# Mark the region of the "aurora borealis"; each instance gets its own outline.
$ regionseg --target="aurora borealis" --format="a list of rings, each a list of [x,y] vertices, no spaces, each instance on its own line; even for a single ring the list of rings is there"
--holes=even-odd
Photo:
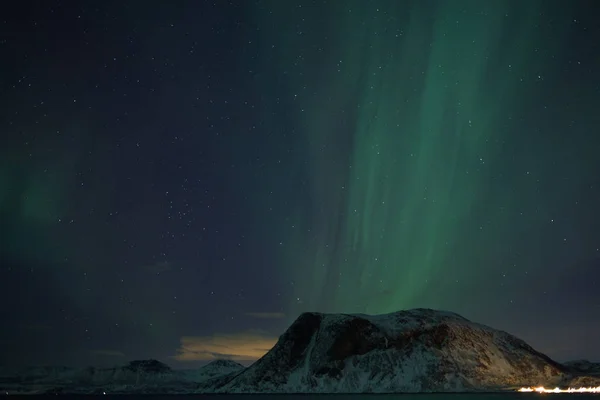
[[[513,171],[507,158],[515,156],[508,149],[524,132],[519,132],[524,110],[543,97],[542,79],[554,79],[556,67],[550,62],[564,51],[559,39],[546,43],[549,32],[561,39],[569,22],[565,18],[541,28],[540,15],[547,11],[540,1],[514,7],[517,3],[466,1],[459,6],[449,2],[369,2],[355,1],[302,11],[277,1],[265,7],[270,12],[258,11],[260,24],[274,29],[264,33],[265,37],[278,37],[272,57],[274,70],[287,71],[291,61],[307,72],[292,78],[281,77],[281,86],[302,105],[292,108],[297,131],[309,155],[305,169],[310,207],[299,204],[295,224],[310,221],[287,240],[292,247],[282,251],[282,265],[290,265],[295,286],[291,291],[291,298],[304,297],[301,308],[379,313],[426,304],[440,308],[442,299],[451,298],[456,287],[448,283],[449,269],[453,280],[465,280],[464,290],[483,277],[474,277],[473,267],[498,252],[497,245],[517,246],[525,239],[511,231],[512,214],[525,204],[539,201],[540,194],[527,192],[537,178],[527,179],[528,170]],[[311,26],[314,36],[328,38],[311,50],[312,37],[305,38],[293,22],[300,12],[307,20],[317,12],[325,14]],[[560,206],[548,199],[543,207],[551,213]],[[540,159],[535,174],[543,177],[546,160]],[[539,236],[545,224],[537,224],[528,234]],[[523,185],[521,196],[510,192]],[[317,81],[310,91],[304,85]],[[553,246],[551,239],[540,246]],[[297,254],[309,254],[308,260]]]
[[[0,50],[10,62],[2,67],[3,144],[0,148],[1,292],[5,308],[0,315],[11,329],[0,334],[1,363],[113,363],[132,358],[156,358],[172,363],[204,362],[218,355],[249,362],[266,350],[302,311],[381,313],[416,307],[447,309],[517,335],[554,358],[600,358],[600,348],[589,339],[600,334],[592,315],[600,311],[600,253],[599,108],[600,29],[595,22],[599,7],[588,2],[532,1],[289,1],[263,0],[212,5],[194,2],[148,6],[140,2],[60,5],[22,6],[5,23]],[[43,335],[53,346],[38,342]]]

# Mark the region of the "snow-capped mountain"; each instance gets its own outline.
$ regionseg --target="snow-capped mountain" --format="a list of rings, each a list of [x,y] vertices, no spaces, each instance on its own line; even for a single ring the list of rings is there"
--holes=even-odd
[[[91,367],[82,369],[61,367],[38,367],[21,369],[12,372],[0,371],[0,390],[11,393],[182,393],[193,393],[197,391],[201,383],[222,375],[226,375],[244,368],[241,364],[226,360],[216,360],[198,369],[190,370],[174,370],[164,363],[154,360],[135,360],[123,366],[111,368],[97,368]]]
[[[214,389],[218,392],[252,393],[265,392],[316,392],[320,393],[349,392],[437,392],[505,389],[536,385],[557,385],[567,378],[565,367],[533,349],[523,341],[509,334],[470,321],[454,313],[422,309],[417,309],[376,316],[309,313],[302,314],[280,338],[276,345],[266,355],[225,384]]]
[[[196,392],[213,392],[215,387],[219,387],[232,380],[236,376],[242,372],[245,368],[244,366],[236,362],[229,360],[216,360],[197,370],[197,374],[200,374],[200,379],[197,379],[198,384]]]
[[[600,376],[600,363],[592,362],[585,360],[575,360],[573,361],[565,362],[564,365],[571,369],[574,373],[582,373],[596,375]]]
[[[564,363],[574,377],[569,383],[569,386],[574,387],[600,387],[600,363],[591,362],[587,360],[577,360]]]
[[[183,370],[184,374],[191,380],[198,382],[204,382],[212,379],[216,377],[226,376],[232,374],[237,374],[246,368],[243,365],[231,360],[217,359],[198,369],[190,370]]]
[[[10,373],[0,367],[0,393],[160,393],[167,394],[206,393],[292,393],[443,392],[512,390],[525,386],[567,387],[600,386],[600,365],[581,361],[561,364],[538,352],[523,341],[505,332],[472,322],[454,313],[424,309],[415,309],[382,315],[304,313],[289,327],[270,351],[248,368],[230,360],[216,360],[199,369],[191,370],[174,370],[165,364],[154,360],[134,361],[122,367],[77,369],[61,367],[36,367]]]

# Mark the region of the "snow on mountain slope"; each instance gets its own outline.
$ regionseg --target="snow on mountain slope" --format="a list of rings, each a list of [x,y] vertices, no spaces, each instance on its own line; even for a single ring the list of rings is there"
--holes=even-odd
[[[416,309],[383,315],[362,315],[305,313],[299,316],[267,354],[247,368],[233,361],[216,360],[196,370],[175,370],[156,360],[133,361],[121,367],[76,369],[63,367],[35,367],[12,372],[0,367],[0,392],[18,393],[129,394],[246,393],[297,393],[446,392],[504,390],[530,386],[563,387],[600,386],[599,364],[580,361],[563,365],[538,352],[521,340],[505,332],[472,322],[454,313],[424,309]]]
[[[198,382],[203,382],[218,377],[241,372],[245,367],[237,362],[229,360],[219,359],[213,361],[198,369],[192,370],[186,370],[182,371],[189,379]]]
[[[587,360],[576,360],[574,361],[565,362],[564,365],[571,369],[575,373],[582,373],[600,376],[600,362],[591,362]]]
[[[274,348],[252,365],[229,381],[214,388],[216,392],[250,393],[267,392],[271,393],[300,392],[304,393],[365,392],[413,392],[491,390],[536,385],[555,385],[567,378],[565,367],[536,351],[523,341],[507,333],[474,323],[454,313],[424,309],[416,309],[377,316],[310,313],[303,313],[280,338]]]
[[[246,367],[238,363],[228,360],[216,360],[198,370],[198,372],[202,378],[197,380],[198,384],[196,392],[213,392],[215,388],[223,385],[230,381],[242,372]]]
[[[173,370],[167,365],[155,360],[137,360],[120,367],[108,368],[96,368],[92,367],[80,369],[61,367],[37,367],[20,369],[10,373],[0,371],[0,389],[13,393],[145,393],[194,393],[202,382],[243,369],[242,365],[231,361],[223,360],[217,360],[197,370]]]
[[[569,387],[600,387],[600,363],[596,362],[591,362],[587,360],[577,360],[564,363],[574,377],[568,384]]]

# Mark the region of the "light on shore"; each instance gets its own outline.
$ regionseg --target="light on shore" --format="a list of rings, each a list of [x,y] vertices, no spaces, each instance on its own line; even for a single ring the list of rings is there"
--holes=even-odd
[[[589,387],[573,388],[561,389],[557,387],[553,389],[547,389],[543,387],[524,387],[517,390],[520,392],[526,392],[549,393],[600,393],[600,386],[596,387]]]

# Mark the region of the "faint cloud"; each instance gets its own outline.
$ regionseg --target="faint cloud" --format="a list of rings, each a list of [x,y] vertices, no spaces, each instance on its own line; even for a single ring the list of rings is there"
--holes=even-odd
[[[160,261],[162,262],[158,262],[151,264],[145,265],[141,268],[143,269],[149,272],[149,273],[158,274],[169,271],[173,269],[173,263],[168,261]]]
[[[91,353],[95,355],[101,356],[112,357],[125,357],[125,355],[123,352],[115,350],[104,350],[100,349],[102,350],[92,350]]]
[[[171,357],[179,361],[194,361],[205,360],[226,359],[238,361],[254,361],[261,357],[271,349],[277,341],[277,338],[260,331],[248,331],[244,332],[231,334],[217,334],[210,336],[186,336],[181,338],[179,348],[176,355]]]
[[[247,312],[243,315],[255,318],[264,319],[280,319],[285,317],[285,314],[282,312]]]

